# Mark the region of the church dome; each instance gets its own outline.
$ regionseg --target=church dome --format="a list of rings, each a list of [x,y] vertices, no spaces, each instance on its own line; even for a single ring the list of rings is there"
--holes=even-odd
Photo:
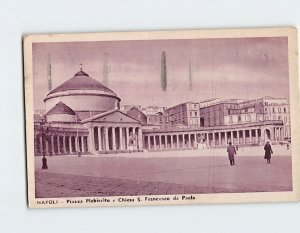
[[[77,117],[74,111],[68,106],[62,102],[59,102],[51,109],[47,112],[46,117],[48,122],[75,122]]]
[[[80,70],[79,72],[75,74],[72,78],[68,80],[56,88],[51,91],[47,96],[48,97],[55,93],[71,90],[95,90],[102,91],[108,94],[115,96],[118,96],[114,92],[96,80],[92,78],[86,73],[84,71]]]
[[[46,107],[46,112],[55,111],[59,108],[54,108],[58,103],[62,102],[78,115],[81,119],[91,115],[97,114],[118,108],[119,104],[121,100],[114,91],[111,90],[98,81],[92,78],[86,73],[82,69],[73,76],[73,77],[69,79],[48,93],[48,94],[44,100]],[[61,110],[66,107],[59,106]]]
[[[47,115],[61,114],[74,115],[75,115],[75,112],[69,107],[62,102],[60,102],[56,104],[52,109],[47,112]]]

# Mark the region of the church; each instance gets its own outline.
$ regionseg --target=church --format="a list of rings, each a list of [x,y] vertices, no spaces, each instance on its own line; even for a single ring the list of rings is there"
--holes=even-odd
[[[138,151],[142,150],[142,134],[141,123],[132,117],[119,110],[121,99],[117,94],[91,77],[81,69],[78,73],[48,93],[44,100],[46,109],[46,113],[40,122],[35,122],[34,126],[35,130],[35,155],[55,155],[85,153],[117,153]]]
[[[139,109],[132,108],[125,112],[120,110],[121,98],[113,91],[88,75],[82,69],[72,77],[48,93],[44,100],[46,112],[40,119],[34,121],[34,143],[35,155],[92,154],[103,154],[136,152],[145,150],[149,151],[168,150],[180,150],[206,148],[217,148],[226,147],[229,142],[239,146],[257,146],[269,141],[276,143],[281,143],[285,140],[283,119],[276,118],[272,119],[266,118],[261,121],[237,122],[231,124],[202,126],[198,124],[183,126],[154,125],[150,122],[141,119],[142,114]],[[201,111],[207,114],[206,110],[197,104],[185,103],[188,116],[201,120]],[[174,111],[169,113],[166,109],[164,113],[170,121],[174,115]],[[176,109],[182,106],[181,104],[170,109]],[[217,104],[210,107],[215,111]],[[159,120],[163,115],[157,115]],[[269,102],[274,99],[267,98]],[[288,115],[289,111],[284,114]]]

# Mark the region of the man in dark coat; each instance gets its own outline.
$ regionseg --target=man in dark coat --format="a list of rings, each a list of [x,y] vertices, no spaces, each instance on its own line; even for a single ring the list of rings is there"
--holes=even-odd
[[[270,163],[271,158],[271,154],[273,154],[273,152],[271,146],[269,142],[268,141],[264,147],[265,153],[265,154],[264,158],[267,159],[267,163]]]
[[[235,164],[234,157],[236,154],[236,150],[234,146],[233,147],[231,142],[229,142],[229,146],[227,148],[228,155],[230,162],[230,164],[231,166]]]

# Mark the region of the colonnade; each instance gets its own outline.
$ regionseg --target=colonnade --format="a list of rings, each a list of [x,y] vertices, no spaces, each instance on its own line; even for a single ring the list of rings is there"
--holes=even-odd
[[[198,148],[199,144],[209,147],[217,147],[226,146],[230,142],[234,145],[243,145],[260,144],[266,141],[284,141],[284,130],[283,126],[274,126],[262,127],[244,128],[229,130],[220,130],[216,129],[212,130],[204,130],[181,132],[166,132],[162,131],[152,132],[146,132],[142,133],[141,127],[117,126],[112,127],[98,125],[100,126],[93,126],[89,128],[89,134],[80,135],[56,134],[42,137],[41,133],[36,135],[34,144],[35,154],[40,155],[54,155],[70,154],[79,152],[83,153],[87,152],[96,153],[115,151],[124,151],[122,152],[142,150],[144,148],[150,150],[158,150],[184,148],[193,149]]]
[[[284,134],[284,127],[274,127],[273,129],[274,133],[273,131],[273,137],[272,139],[276,141],[280,141],[284,140],[285,135]]]
[[[262,130],[259,128],[255,128],[253,129],[229,130],[227,131],[210,132],[206,132],[206,142],[207,146],[222,146],[226,145],[230,142],[235,145],[252,144],[258,144],[264,140],[266,139],[262,139]]]
[[[34,142],[35,148],[35,154],[38,155],[43,155],[43,151],[45,155],[59,155],[77,153],[79,152],[84,153],[88,151],[88,136],[82,135],[75,136],[73,135],[43,135],[43,137],[42,138],[42,134],[37,134],[35,138],[35,144]]]
[[[235,145],[252,145],[264,143],[266,141],[282,141],[284,138],[284,134],[283,127],[281,126],[279,127],[256,127],[252,128],[229,130],[212,130],[189,132],[149,132],[144,135],[144,145],[145,149],[152,150],[170,149],[183,148],[197,148],[199,145],[199,143],[208,147],[228,146],[229,142]]]
[[[199,134],[195,133],[174,133],[170,134],[160,133],[157,133],[153,134],[148,134],[144,136],[144,147],[149,150],[171,149],[180,148],[195,148],[197,145],[197,141],[199,137]]]
[[[140,150],[143,148],[142,143],[142,131],[140,127],[135,127],[117,126],[111,127],[107,126],[103,126],[94,126],[89,128],[89,134],[90,146],[89,150],[93,153],[98,152],[121,151],[129,151]]]

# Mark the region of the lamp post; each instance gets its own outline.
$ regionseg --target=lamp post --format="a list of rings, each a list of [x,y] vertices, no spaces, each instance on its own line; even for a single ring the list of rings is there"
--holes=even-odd
[[[42,144],[42,156],[43,154],[42,163],[42,169],[48,169],[47,160],[46,156],[45,155],[45,147],[44,149],[45,142],[49,139],[47,138],[48,136],[48,126],[50,126],[46,123],[44,118],[42,118],[41,121],[40,125],[41,127]]]

